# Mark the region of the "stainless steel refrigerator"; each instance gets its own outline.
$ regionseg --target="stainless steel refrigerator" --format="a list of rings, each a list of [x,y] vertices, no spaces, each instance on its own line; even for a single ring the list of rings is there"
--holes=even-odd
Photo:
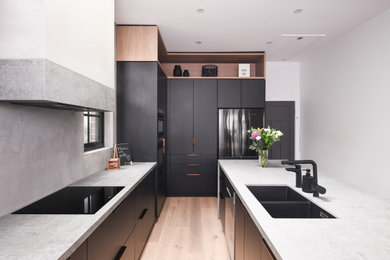
[[[219,158],[224,159],[230,159],[235,158],[239,159],[252,158],[257,158],[257,152],[249,149],[251,141],[246,131],[252,127],[256,128],[258,127],[262,128],[264,124],[264,109],[219,109],[219,135],[218,140],[219,152]]]

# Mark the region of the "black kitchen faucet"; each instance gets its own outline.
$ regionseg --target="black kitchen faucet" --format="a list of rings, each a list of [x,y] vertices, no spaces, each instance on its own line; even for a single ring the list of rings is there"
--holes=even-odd
[[[296,166],[295,164],[295,168],[285,168],[286,172],[287,171],[295,172],[296,174],[296,187],[301,188],[302,186],[302,180],[301,165],[297,164]]]
[[[281,163],[284,165],[295,165],[296,168],[299,168],[296,166],[304,164],[311,164],[313,168],[313,183],[311,186],[311,187],[313,191],[313,196],[315,197],[319,197],[319,194],[324,194],[326,193],[326,189],[318,184],[318,180],[317,165],[313,160],[293,160],[291,161],[282,161]],[[291,168],[286,169],[286,170],[290,171],[294,171],[292,169],[297,173],[297,179],[298,177],[297,169]],[[298,180],[297,183],[298,185]]]

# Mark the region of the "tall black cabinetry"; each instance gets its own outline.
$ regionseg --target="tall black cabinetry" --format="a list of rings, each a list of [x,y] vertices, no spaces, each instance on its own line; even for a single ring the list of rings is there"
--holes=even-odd
[[[169,142],[169,161],[168,194],[173,195],[204,196],[208,195],[212,196],[216,196],[216,169],[217,147],[217,80],[213,79],[170,79],[168,93],[168,111],[169,118],[168,122]]]
[[[157,62],[117,62],[117,143],[129,143],[134,161],[143,162],[158,162],[155,184],[156,192],[156,216],[158,216],[166,197],[166,182],[167,160],[165,144],[167,129],[167,80],[163,72]]]

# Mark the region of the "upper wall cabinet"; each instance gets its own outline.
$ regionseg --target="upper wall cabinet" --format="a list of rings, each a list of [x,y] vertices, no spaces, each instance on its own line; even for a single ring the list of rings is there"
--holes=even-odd
[[[218,83],[218,107],[221,108],[240,108],[241,106],[241,81],[239,80],[230,80],[224,79],[226,80],[219,80]]]
[[[242,80],[241,83],[241,103],[243,108],[264,108],[265,106],[265,80],[257,80],[253,79],[255,80]]]
[[[234,79],[222,79],[218,81],[218,108],[265,108],[265,80],[263,79],[238,80]]]
[[[164,53],[166,53],[164,44],[159,33],[157,26],[116,26],[116,57],[117,61],[158,61]]]

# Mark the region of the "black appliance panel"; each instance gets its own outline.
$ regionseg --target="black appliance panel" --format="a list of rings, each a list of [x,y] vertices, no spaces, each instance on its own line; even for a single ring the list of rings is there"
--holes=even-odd
[[[90,186],[86,187],[78,186],[74,186],[70,187],[67,187],[48,196],[21,209],[12,214],[94,214],[124,188],[122,187],[113,186],[111,187],[94,187]]]

